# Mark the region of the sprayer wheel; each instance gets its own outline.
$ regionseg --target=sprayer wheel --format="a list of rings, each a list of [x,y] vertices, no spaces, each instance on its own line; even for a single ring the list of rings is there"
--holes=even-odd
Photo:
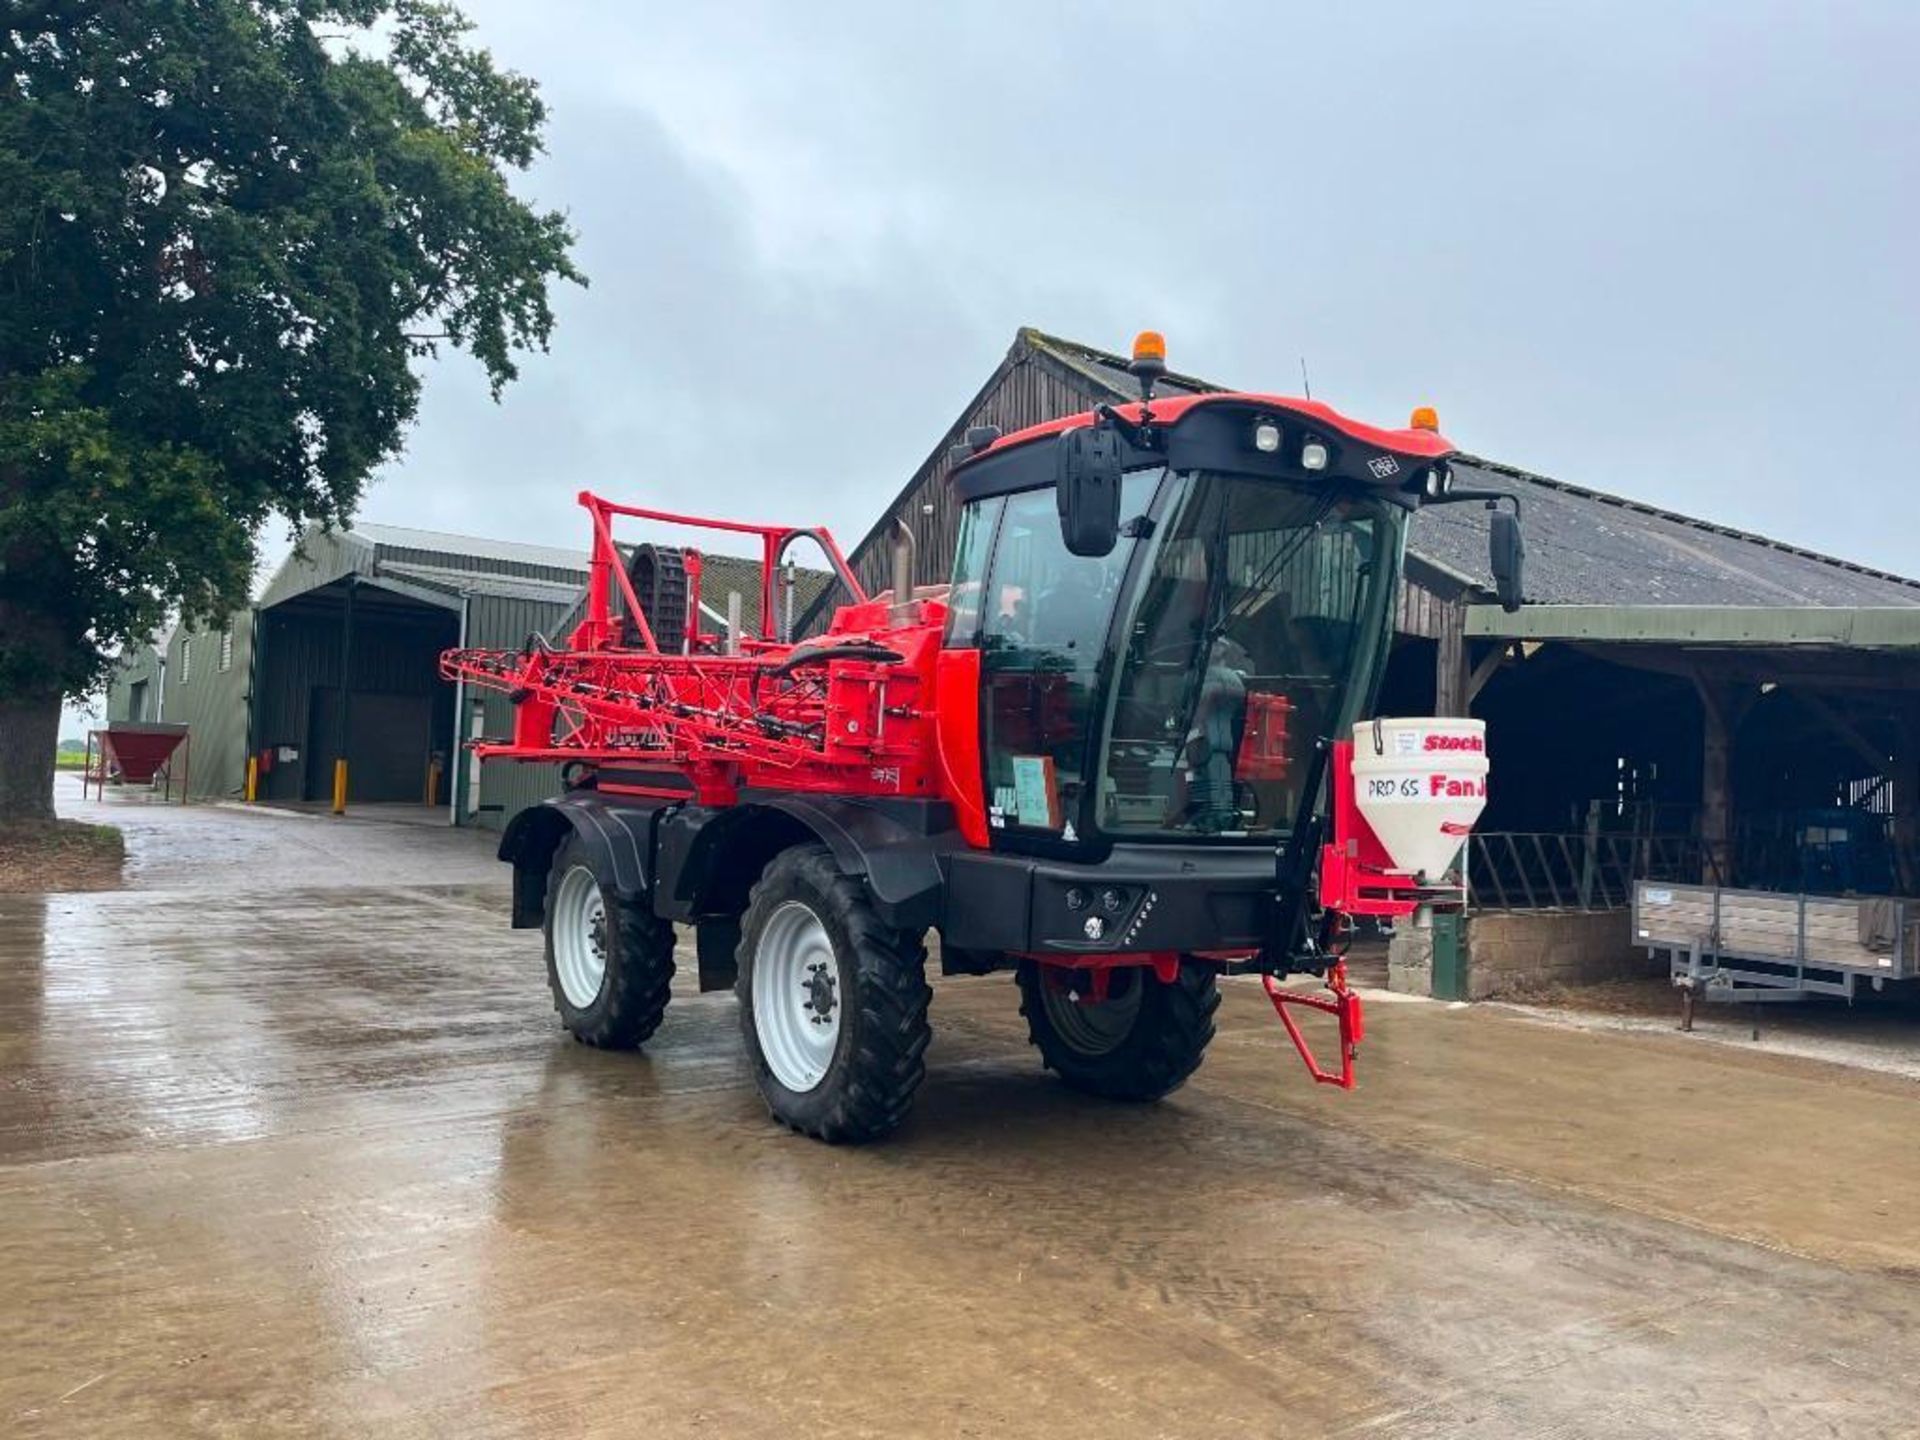
[[[1031,1043],[1040,1048],[1043,1064],[1071,1088],[1115,1100],[1155,1101],[1177,1089],[1197,1070],[1215,1033],[1213,1018],[1220,1001],[1215,967],[1184,958],[1175,981],[1163,984],[1147,966],[1114,970],[1107,999],[1097,1004],[1076,996],[1064,977],[1047,975],[1047,968],[1031,961],[1022,963],[1017,976]]]

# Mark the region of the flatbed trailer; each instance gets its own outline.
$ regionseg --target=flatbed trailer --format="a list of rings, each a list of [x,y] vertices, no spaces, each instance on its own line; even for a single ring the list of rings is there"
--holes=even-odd
[[[1690,1028],[1694,1002],[1793,1002],[1821,994],[1853,1000],[1863,980],[1875,988],[1920,975],[1920,900],[1900,897],[1831,897],[1641,880],[1635,884],[1632,919],[1635,941],[1654,956],[1665,955],[1682,1001],[1683,1028]]]

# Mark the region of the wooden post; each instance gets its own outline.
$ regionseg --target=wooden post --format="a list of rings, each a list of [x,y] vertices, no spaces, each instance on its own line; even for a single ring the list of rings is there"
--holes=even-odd
[[[1451,601],[1442,606],[1440,632],[1437,645],[1435,687],[1435,714],[1446,717],[1465,717],[1469,712],[1469,691],[1471,676],[1464,630],[1465,604],[1459,601]]]
[[[1894,857],[1897,882],[1903,894],[1920,895],[1920,710],[1910,709],[1900,717],[1892,768]]]
[[[1731,837],[1731,765],[1732,731],[1724,690],[1697,674],[1693,679],[1702,704],[1703,726],[1702,783],[1700,830],[1703,848],[1702,883],[1724,885],[1730,883]]]

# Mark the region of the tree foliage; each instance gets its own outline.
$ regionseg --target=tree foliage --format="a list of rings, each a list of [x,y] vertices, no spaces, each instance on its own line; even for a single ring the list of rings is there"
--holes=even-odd
[[[449,342],[485,366],[496,395],[514,377],[516,353],[545,346],[552,328],[549,283],[578,280],[566,218],[520,201],[507,182],[537,156],[546,111],[532,81],[498,68],[453,6],[425,0],[10,0],[0,14],[0,699],[88,691],[116,649],[151,635],[171,612],[205,619],[245,602],[257,532],[274,515],[294,526],[348,519],[374,468],[397,453],[420,396],[415,364]]]

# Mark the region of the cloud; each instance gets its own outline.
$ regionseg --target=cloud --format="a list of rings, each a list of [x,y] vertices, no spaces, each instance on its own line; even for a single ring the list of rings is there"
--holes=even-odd
[[[437,365],[409,451],[369,496],[369,518],[569,543],[580,533],[568,499],[582,485],[661,505],[830,522],[846,539],[864,531],[1026,322],[1113,347],[1147,324],[1168,330],[1176,366],[1249,387],[1294,389],[1304,355],[1318,396],[1376,420],[1435,402],[1453,439],[1481,453],[1896,569],[1915,567],[1895,526],[1907,485],[1892,452],[1920,358],[1920,287],[1907,248],[1920,216],[1920,102],[1901,70],[1920,33],[1911,8],[1620,7],[1605,14],[1419,6],[685,6],[468,0],[483,43],[541,81],[554,110],[548,153],[526,188],[573,214],[593,289],[563,296],[553,355],[532,358],[500,407],[461,359]]]

